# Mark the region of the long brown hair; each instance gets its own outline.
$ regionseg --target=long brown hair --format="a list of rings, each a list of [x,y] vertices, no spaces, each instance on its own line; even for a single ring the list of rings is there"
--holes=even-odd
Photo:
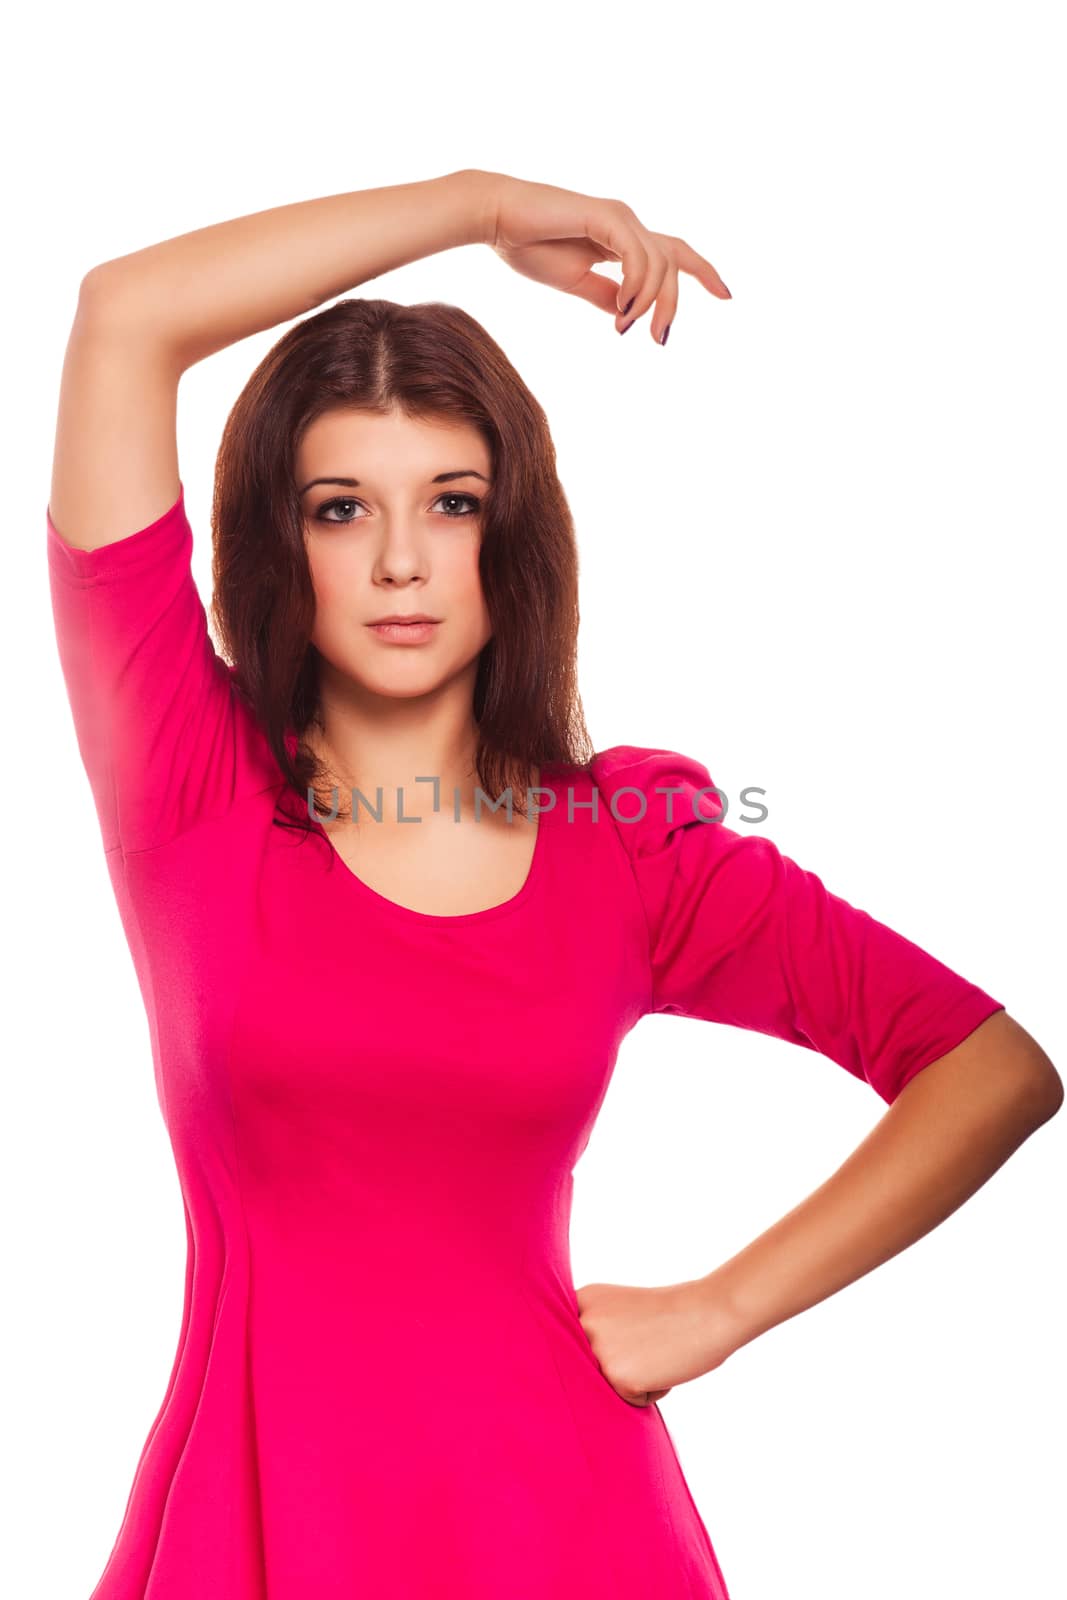
[[[302,432],[323,412],[341,406],[379,412],[397,407],[412,418],[453,418],[479,428],[492,454],[492,484],[483,499],[479,575],[494,634],[478,658],[473,713],[478,728],[477,781],[491,800],[518,789],[515,809],[526,815],[525,794],[535,763],[587,763],[593,755],[577,685],[578,557],[572,516],[557,474],[555,449],[544,412],[496,342],[461,308],[439,302],[402,306],[385,300],[347,298],[294,326],[272,347],[248,380],[227,418],[216,462],[212,518],[214,595],[210,614],[237,688],[263,729],[288,788],[301,799],[300,820],[310,832],[309,790],[318,808],[327,770],[300,737],[318,716],[317,653],[310,642],[316,606],[293,463]]]

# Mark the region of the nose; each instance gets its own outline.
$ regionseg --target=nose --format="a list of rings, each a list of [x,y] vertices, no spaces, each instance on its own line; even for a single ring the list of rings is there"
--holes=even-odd
[[[396,584],[405,584],[425,578],[427,562],[413,523],[400,516],[382,520],[381,544],[375,562],[375,581]]]

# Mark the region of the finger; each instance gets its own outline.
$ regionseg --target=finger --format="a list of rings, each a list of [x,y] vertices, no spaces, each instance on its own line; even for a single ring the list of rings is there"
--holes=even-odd
[[[654,244],[649,252],[649,268],[626,314],[619,312],[619,332],[624,332],[638,318],[643,315],[656,300],[671,264],[666,254]]]
[[[673,239],[678,266],[701,282],[711,293],[721,298],[732,298],[731,293],[712,264],[696,252],[683,239]]]
[[[615,280],[590,269],[582,275],[567,292],[577,295],[602,310],[613,315],[618,315],[617,298],[619,286]]]
[[[618,201],[605,201],[597,204],[590,210],[584,223],[587,237],[612,252],[622,263],[623,273],[617,294],[617,305],[620,310],[637,295],[648,269],[648,252],[636,217],[629,207]]]
[[[664,343],[666,334],[676,315],[679,293],[677,266],[671,261],[656,300],[656,308],[650,323],[650,332],[659,345]]]

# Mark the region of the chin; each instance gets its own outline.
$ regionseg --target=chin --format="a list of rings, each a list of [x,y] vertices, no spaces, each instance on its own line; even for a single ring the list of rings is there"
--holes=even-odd
[[[436,673],[431,676],[404,678],[399,675],[395,678],[365,677],[353,673],[352,678],[367,693],[386,699],[411,699],[429,695],[440,689],[446,680],[447,675]]]

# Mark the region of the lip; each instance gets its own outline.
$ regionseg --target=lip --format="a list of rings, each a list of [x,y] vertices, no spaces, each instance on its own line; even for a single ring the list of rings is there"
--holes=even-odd
[[[411,620],[403,619],[389,619],[367,624],[368,630],[386,642],[405,644],[414,644],[424,642],[433,637],[440,620],[415,615]]]
[[[426,613],[392,613],[373,620],[369,625],[373,626],[394,623],[436,622],[440,620]]]

